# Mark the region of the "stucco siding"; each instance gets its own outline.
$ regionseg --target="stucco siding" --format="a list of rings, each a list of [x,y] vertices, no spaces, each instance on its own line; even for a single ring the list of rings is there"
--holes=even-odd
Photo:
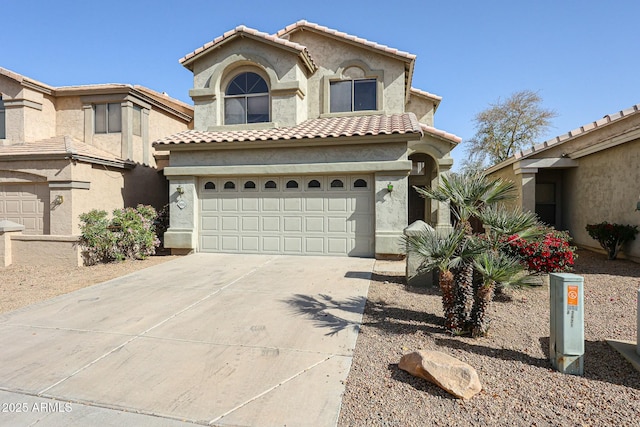
[[[406,143],[372,144],[367,144],[347,146],[276,148],[248,149],[244,150],[238,149],[207,151],[172,151],[170,160],[171,166],[216,166],[249,165],[287,164],[304,163],[322,163],[395,160],[406,160]]]
[[[522,194],[522,175],[516,175],[511,165],[506,167],[487,176],[491,179],[501,179],[508,182],[513,182],[514,186],[513,199],[508,200],[502,203],[502,205],[510,209],[514,209],[521,206]]]
[[[321,78],[326,75],[334,75],[340,67],[345,65],[352,61],[363,61],[372,71],[384,70],[384,77],[383,108],[386,114],[404,113],[405,101],[404,63],[400,60],[389,57],[370,50],[346,43],[338,42],[331,38],[308,31],[298,31],[291,35],[291,40],[307,47],[312,54],[314,59],[321,68],[310,79],[310,92],[316,96],[321,94]],[[309,117],[318,117],[321,113],[319,100],[311,98],[309,104]]]
[[[565,171],[565,218],[568,229],[578,245],[599,248],[598,243],[590,238],[585,229],[587,224],[605,221],[623,224],[640,225],[640,212],[635,210],[640,194],[640,140],[635,140],[579,159],[579,167]],[[628,246],[627,254],[640,261],[640,236]]]
[[[405,108],[406,112],[413,112],[416,116],[419,122],[423,123],[430,126],[434,126],[434,114],[435,110],[434,103],[426,99],[422,99],[416,96],[412,96],[407,104]]]
[[[85,139],[84,130],[84,113],[80,99],[80,97],[59,97],[56,102],[57,112],[56,135],[68,135],[78,140],[82,141]]]

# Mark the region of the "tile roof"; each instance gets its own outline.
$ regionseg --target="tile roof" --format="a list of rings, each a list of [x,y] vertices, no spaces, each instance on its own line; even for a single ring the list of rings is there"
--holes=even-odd
[[[520,151],[509,158],[487,169],[489,173],[520,160],[530,157],[536,154],[573,139],[577,137],[609,125],[629,116],[640,113],[640,104],[636,104],[631,107],[612,114],[606,115],[600,119],[586,124],[568,132],[533,146],[532,148]]]
[[[411,87],[410,90],[412,94],[416,94],[422,96],[438,101],[438,102],[442,100],[442,97],[428,92],[426,91]]]
[[[420,125],[423,132],[427,133],[440,138],[445,139],[453,143],[453,144],[457,144],[461,142],[462,138],[453,134],[447,132],[421,123]]]
[[[311,29],[316,31],[325,33],[338,38],[363,45],[367,47],[379,50],[385,53],[401,57],[406,60],[413,61],[416,59],[416,55],[380,44],[369,40],[352,35],[314,23],[309,22],[305,20],[301,20],[286,27],[275,34],[278,37],[284,37],[289,34],[303,28]]]
[[[244,35],[248,35],[272,43],[298,51],[300,55],[306,59],[312,71],[315,71],[317,68],[306,47],[297,43],[260,31],[241,25],[229,31],[189,53],[178,61],[186,67],[195,57],[206,51],[222,44],[231,39]]]
[[[122,159],[112,154],[77,140],[69,136],[58,136],[48,139],[32,142],[27,142],[9,145],[0,145],[0,160],[7,157],[22,157],[49,156],[65,156],[79,158],[88,161],[94,160],[126,164],[133,164],[133,163]]]
[[[248,141],[267,141],[312,139],[401,134],[422,134],[421,126],[413,113],[403,113],[405,114],[352,116],[311,119],[296,126],[253,130],[205,131],[186,131],[155,141],[152,145],[184,144],[193,143],[224,143]]]

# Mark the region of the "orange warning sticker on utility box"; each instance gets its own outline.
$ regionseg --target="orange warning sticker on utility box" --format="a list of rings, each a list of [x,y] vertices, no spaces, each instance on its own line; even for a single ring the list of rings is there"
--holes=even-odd
[[[567,289],[567,305],[570,307],[577,307],[579,303],[578,304],[579,287],[577,286],[568,286]]]

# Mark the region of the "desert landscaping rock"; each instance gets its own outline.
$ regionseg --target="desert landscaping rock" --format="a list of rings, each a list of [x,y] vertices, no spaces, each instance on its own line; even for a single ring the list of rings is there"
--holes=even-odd
[[[481,391],[482,387],[476,371],[473,367],[451,356],[439,351],[430,351],[422,350],[406,354],[401,358],[398,367],[408,372],[413,375],[424,379],[435,384],[456,397],[465,399],[469,399]]]

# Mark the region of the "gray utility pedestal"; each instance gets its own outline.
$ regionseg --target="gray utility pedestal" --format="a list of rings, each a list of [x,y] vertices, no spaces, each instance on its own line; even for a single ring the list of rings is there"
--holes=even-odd
[[[564,374],[583,375],[584,369],[584,278],[575,274],[563,273],[550,273],[550,357],[553,367]]]
[[[436,270],[425,272],[417,272],[424,259],[419,254],[407,253],[406,260],[406,274],[407,284],[410,286],[417,286],[424,287],[431,286],[438,283]],[[417,220],[406,228],[404,230],[404,235],[408,237],[418,236],[426,232],[433,232],[434,230],[431,226],[421,220]]]

